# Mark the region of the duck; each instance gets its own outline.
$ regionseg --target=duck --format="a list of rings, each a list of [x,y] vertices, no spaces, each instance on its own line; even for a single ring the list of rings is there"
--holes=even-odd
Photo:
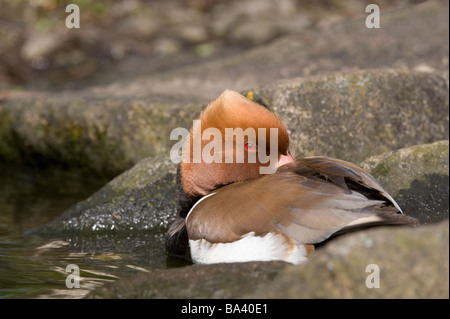
[[[226,90],[203,110],[191,129],[182,150],[182,159],[177,168],[176,183],[180,211],[167,233],[165,244],[168,254],[188,258],[195,263],[203,264],[278,260],[294,264],[305,263],[319,245],[344,233],[382,225],[418,225],[418,220],[405,214],[397,203],[371,175],[356,165],[346,161],[324,156],[297,157],[292,154],[289,148],[290,143],[288,131],[280,120],[272,111],[235,91]],[[197,138],[198,151],[215,157],[213,161],[202,158],[195,160],[195,142]],[[273,152],[274,164],[258,155]],[[233,139],[228,138],[226,147],[226,133],[236,129]],[[218,134],[199,135],[211,129]],[[215,147],[211,147],[213,137],[219,140]],[[272,132],[276,132],[276,137],[268,137]],[[231,149],[236,154],[224,154]],[[270,173],[262,173],[263,167]],[[239,161],[237,154],[243,153]]]

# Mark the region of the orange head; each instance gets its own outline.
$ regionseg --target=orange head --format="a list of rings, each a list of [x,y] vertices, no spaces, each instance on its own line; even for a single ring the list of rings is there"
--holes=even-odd
[[[199,120],[195,121],[182,152],[181,173],[181,181],[183,189],[192,196],[203,196],[223,185],[259,177],[261,173],[261,168],[274,164],[271,159],[275,158],[275,169],[280,165],[294,160],[289,153],[289,137],[285,127],[276,115],[262,106],[246,98],[237,92],[226,90],[215,100],[211,102],[201,114]]]

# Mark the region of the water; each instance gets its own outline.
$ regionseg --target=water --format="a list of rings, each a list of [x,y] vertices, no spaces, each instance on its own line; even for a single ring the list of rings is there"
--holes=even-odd
[[[131,277],[139,273],[164,268],[183,265],[182,261],[169,264],[164,251],[164,234],[152,233],[124,236],[101,235],[52,237],[48,236],[26,235],[27,231],[42,225],[58,216],[68,208],[91,195],[106,182],[92,178],[80,177],[80,174],[54,170],[20,169],[0,164],[0,298],[81,298],[97,287],[121,278]],[[66,288],[66,277],[72,273],[66,271],[66,267],[72,263],[80,268],[80,288]]]

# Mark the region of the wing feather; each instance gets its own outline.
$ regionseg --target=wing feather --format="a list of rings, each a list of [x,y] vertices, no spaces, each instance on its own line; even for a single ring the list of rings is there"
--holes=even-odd
[[[333,235],[355,228],[386,224],[417,224],[416,219],[400,214],[401,210],[389,194],[367,173],[355,165],[343,161],[320,157],[302,159],[294,163],[283,166],[275,174],[263,176],[257,179],[227,185],[216,190],[215,195],[203,201],[191,212],[186,224],[190,239],[204,238],[213,243],[233,241],[250,232],[263,236],[272,231],[280,231],[298,243],[307,244],[319,243]]]

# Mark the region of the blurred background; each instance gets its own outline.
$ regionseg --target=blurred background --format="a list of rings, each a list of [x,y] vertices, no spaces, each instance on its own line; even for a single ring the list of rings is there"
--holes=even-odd
[[[278,0],[147,0],[74,0],[70,1],[54,0],[0,0],[0,88],[26,88],[55,90],[81,88],[97,83],[107,83],[115,77],[129,77],[149,74],[247,50],[253,47],[268,43],[281,36],[330,25],[342,20],[347,20],[364,15],[366,5],[377,1],[343,0]],[[65,9],[72,2],[80,7],[81,29],[69,29],[65,27],[66,14]],[[383,10],[399,8],[422,2],[422,0],[393,0],[383,2]]]

